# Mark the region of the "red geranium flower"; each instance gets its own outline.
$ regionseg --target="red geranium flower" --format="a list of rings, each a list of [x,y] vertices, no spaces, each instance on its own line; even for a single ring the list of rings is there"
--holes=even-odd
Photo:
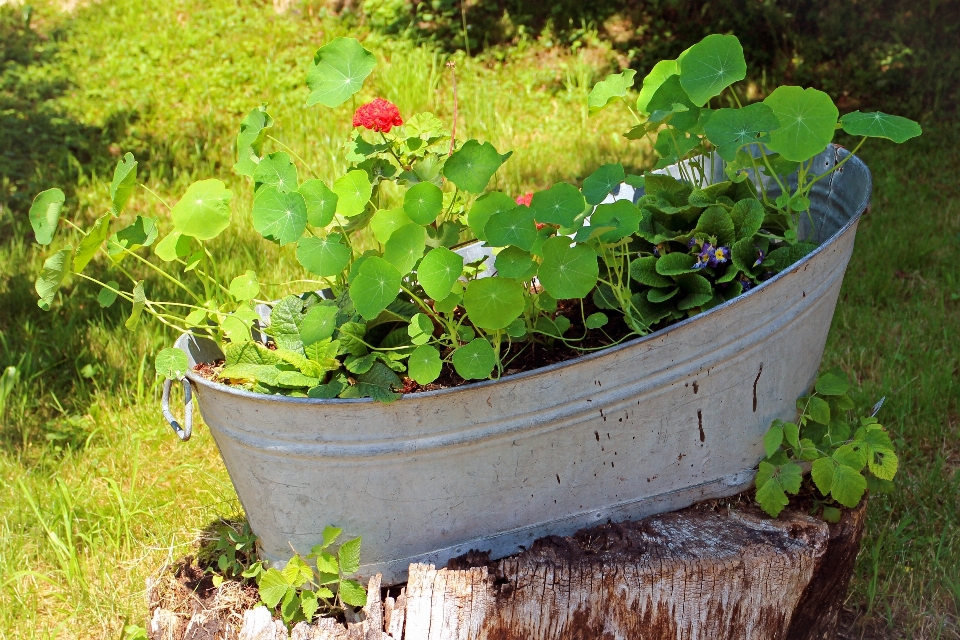
[[[529,192],[521,196],[516,197],[515,201],[516,201],[518,205],[526,206],[530,206],[532,202],[533,192]]]
[[[389,132],[393,126],[401,126],[403,121],[396,105],[381,98],[377,98],[371,102],[359,107],[355,113],[352,122],[354,127],[361,127],[380,132]]]

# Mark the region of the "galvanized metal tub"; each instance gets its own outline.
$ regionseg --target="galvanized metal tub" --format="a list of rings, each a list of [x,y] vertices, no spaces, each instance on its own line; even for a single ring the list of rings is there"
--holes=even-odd
[[[858,217],[868,205],[872,182],[867,167],[854,157],[838,173],[817,183],[812,199],[818,238],[824,244],[795,266],[734,300],[658,332],[603,351],[541,369],[450,389],[409,395],[389,405],[363,400],[320,400],[276,397],[246,392],[189,374],[204,419],[213,435],[266,561],[285,561],[295,550],[308,553],[328,523],[343,527],[347,536],[363,536],[362,576],[383,572],[385,585],[404,581],[410,562],[443,563],[471,549],[490,550],[494,558],[509,555],[547,534],[565,535],[602,521],[620,521],[680,508],[704,499],[735,494],[749,487],[762,452],[762,436],[773,418],[791,418],[796,398],[810,388],[818,368],[846,266],[852,252]],[[178,343],[193,363],[220,357],[215,344],[186,335]],[[847,153],[833,147],[816,159],[826,169]]]

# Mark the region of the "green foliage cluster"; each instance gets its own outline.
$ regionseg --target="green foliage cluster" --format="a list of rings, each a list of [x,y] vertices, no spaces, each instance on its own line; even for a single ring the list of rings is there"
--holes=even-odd
[[[804,465],[808,465],[810,472],[807,488],[815,489],[815,510],[822,510],[823,518],[832,522],[839,522],[840,512],[836,505],[852,508],[858,505],[867,489],[876,492],[890,491],[899,463],[892,440],[886,430],[874,416],[879,409],[879,402],[872,415],[852,421],[849,416],[855,406],[848,394],[849,384],[841,372],[833,370],[818,377],[812,394],[801,397],[797,402],[798,416],[796,422],[774,421],[764,437],[765,459],[760,462],[756,480],[756,499],[765,512],[775,517],[790,503],[787,494],[797,495],[804,484]]]
[[[591,336],[607,347],[729,300],[800,259],[815,247],[798,236],[800,216],[808,212],[810,188],[826,174],[815,174],[811,160],[829,144],[837,127],[858,135],[903,141],[921,133],[917,123],[884,114],[848,114],[841,119],[829,96],[811,89],[780,87],[763,102],[744,107],[711,109],[710,102],[746,75],[746,63],[737,38],[712,34],[674,60],[660,62],[644,80],[634,112],[638,123],[626,136],[632,139],[656,134],[657,169],[677,164],[679,175],[627,176],[621,164],[603,165],[578,187],[562,182],[533,194],[528,207],[486,186],[511,153],[500,154],[490,142],[458,141],[434,114],[418,113],[399,126],[392,119],[358,127],[346,146],[347,172],[326,183],[296,153],[269,134],[275,123],[264,105],[253,108],[240,125],[235,171],[253,182],[252,226],[263,238],[293,251],[313,291],[274,302],[259,299],[261,284],[252,269],[228,279],[206,245],[230,227],[232,192],[217,178],[194,182],[170,211],[174,231],[159,239],[157,220],[140,216],[113,234],[111,227],[136,188],[137,161],[129,153],[118,163],[110,189],[111,207],[84,234],[77,247],[62,246],[47,258],[36,284],[40,308],[49,309],[70,272],[101,286],[98,303],[107,308],[120,297],[132,305],[126,328],[136,330],[144,311],[177,331],[208,334],[221,344],[226,360],[218,378],[259,392],[320,398],[372,398],[386,402],[398,399],[404,375],[423,386],[435,382],[448,366],[463,381],[499,377],[511,360],[536,341],[579,349]],[[338,37],[318,50],[307,74],[308,102],[336,109],[358,92],[376,65],[375,57],[354,39]],[[28,213],[38,244],[53,244],[66,196],[53,188],[38,195]],[[151,268],[186,294],[186,302],[151,301],[144,282],[122,266],[129,259]],[[591,114],[625,99],[635,79],[630,70],[598,82],[587,100]],[[99,252],[133,285],[130,291],[82,273]],[[158,355],[158,374],[181,377],[188,367],[185,354],[171,348]],[[453,248],[474,237],[496,256],[468,262]],[[725,183],[709,184],[705,158],[713,152],[727,162]],[[637,201],[609,199],[623,181],[646,190]],[[752,182],[762,172],[777,183],[782,194],[774,199]],[[577,326],[558,310],[562,301],[582,315]],[[611,312],[626,329],[608,333]],[[166,269],[140,254],[148,246]],[[265,323],[257,305],[273,304]],[[585,298],[601,311],[585,314]],[[798,174],[792,193],[784,176]],[[250,340],[256,329],[265,339]]]

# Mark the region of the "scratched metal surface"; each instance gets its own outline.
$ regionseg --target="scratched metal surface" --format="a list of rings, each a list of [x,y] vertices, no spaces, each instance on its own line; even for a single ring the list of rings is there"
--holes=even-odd
[[[754,466],[762,455],[762,436],[772,419],[793,417],[795,399],[809,389],[818,368],[846,266],[853,248],[857,220],[869,202],[871,182],[867,167],[854,158],[832,177],[819,182],[812,199],[822,246],[797,265],[737,299],[644,338],[551,367],[451,389],[410,395],[388,405],[362,400],[327,401],[266,396],[233,389],[190,374],[203,417],[212,432],[266,560],[285,561],[294,549],[308,553],[328,523],[343,527],[347,536],[363,535],[362,576],[382,571],[385,585],[405,581],[409,562],[443,563],[471,549],[490,550],[494,558],[514,553],[545,534],[566,535],[601,521],[634,519],[686,506],[702,499],[735,494],[751,485]],[[185,335],[179,343],[194,363],[217,357],[216,346]],[[828,167],[847,152],[830,148],[820,159]],[[619,197],[634,197],[625,186]]]

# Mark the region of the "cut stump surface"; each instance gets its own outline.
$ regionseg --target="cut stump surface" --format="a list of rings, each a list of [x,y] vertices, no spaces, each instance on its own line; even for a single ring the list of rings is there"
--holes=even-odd
[[[545,537],[518,556],[490,562],[483,553],[474,552],[450,562],[450,568],[438,569],[430,565],[411,565],[408,583],[398,598],[381,598],[379,575],[372,578],[362,621],[343,626],[327,619],[312,625],[300,623],[289,633],[262,608],[245,612],[239,630],[225,624],[223,638],[249,640],[535,640],[728,640],[819,640],[835,637],[837,620],[846,593],[863,530],[866,504],[845,512],[841,522],[833,526],[799,511],[784,512],[777,521],[764,517],[754,507],[703,505],[634,522],[600,525],[568,537]],[[192,617],[185,619],[158,608],[154,610],[149,637],[176,640],[190,636]]]

